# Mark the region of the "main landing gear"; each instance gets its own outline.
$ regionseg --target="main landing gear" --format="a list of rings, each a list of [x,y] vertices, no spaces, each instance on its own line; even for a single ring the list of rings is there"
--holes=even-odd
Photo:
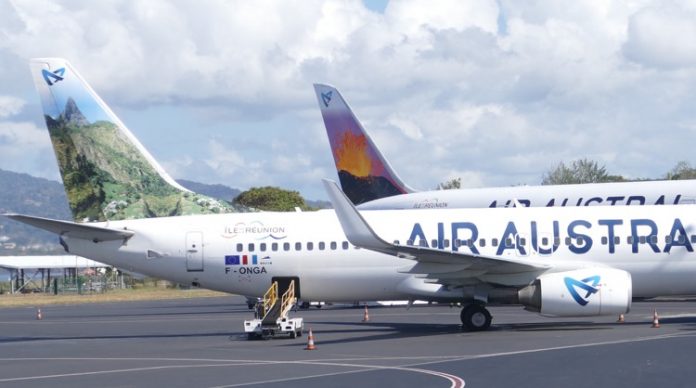
[[[469,331],[482,331],[487,330],[490,326],[492,321],[492,317],[489,311],[485,307],[485,306],[479,303],[472,303],[463,307],[460,314],[460,317],[464,328]]]

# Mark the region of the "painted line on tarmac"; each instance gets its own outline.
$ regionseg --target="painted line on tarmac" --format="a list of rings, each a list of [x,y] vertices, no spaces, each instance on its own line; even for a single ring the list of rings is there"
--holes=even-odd
[[[348,368],[359,368],[359,370],[339,372],[317,375],[301,376],[284,379],[252,382],[221,386],[222,387],[232,387],[263,384],[315,378],[378,370],[393,370],[427,374],[446,379],[451,383],[451,387],[462,387],[466,384],[462,378],[442,372],[419,368],[426,365],[440,364],[450,362],[510,356],[573,349],[651,341],[696,336],[696,334],[672,333],[646,337],[551,347],[475,355],[457,356],[445,356],[437,360],[431,359],[439,357],[424,357],[432,360],[427,362],[418,362],[410,365],[394,366],[381,366],[352,363],[334,362],[330,361],[368,361],[404,359],[421,359],[417,357],[379,357],[348,359],[288,361],[254,360],[181,359],[173,358],[105,358],[98,359],[92,358],[30,358],[0,359],[4,361],[55,360],[99,360],[110,361],[121,360],[144,361],[175,361],[216,362],[216,364],[190,365],[172,365],[75,373],[0,379],[0,382],[9,382],[102,374],[135,372],[139,371],[209,367],[247,366],[251,365],[286,364],[316,365],[333,366]]]
[[[354,373],[383,370],[391,370],[424,374],[444,379],[450,382],[450,388],[460,388],[465,386],[465,381],[460,377],[443,372],[405,366],[385,366],[341,363],[316,360],[292,361],[248,360],[236,360],[157,358],[95,358],[61,357],[59,358],[28,358],[0,359],[0,361],[84,361],[88,360],[111,361],[174,361],[217,362],[213,364],[189,365],[164,365],[148,367],[129,368],[58,374],[9,378],[0,379],[0,382],[12,382],[83,376],[105,374],[139,372],[169,369],[203,368],[220,367],[237,367],[259,365],[271,365],[287,364],[313,366],[332,366],[344,368],[360,368],[357,370],[338,372],[314,375],[310,375],[271,380],[257,381],[221,386],[218,387],[233,387],[284,382],[333,376]],[[385,360],[391,357],[375,358]]]

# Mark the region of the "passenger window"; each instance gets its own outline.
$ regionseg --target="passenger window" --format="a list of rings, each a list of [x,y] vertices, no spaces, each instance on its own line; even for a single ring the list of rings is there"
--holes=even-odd
[[[696,243],[696,235],[691,235],[691,243]]]
[[[577,237],[576,241],[577,245],[584,245],[584,239],[581,237]]]
[[[419,242],[421,247],[428,247],[428,244],[426,240],[421,239]]]
[[[343,241],[342,244],[342,248],[343,250],[347,250],[349,247],[349,243],[347,241]]]
[[[619,236],[614,236],[614,243],[615,245],[619,245],[620,244],[620,240],[621,240]]]
[[[603,245],[607,245],[608,241],[608,238],[605,236],[604,235],[601,239],[601,244]]]
[[[566,246],[570,246],[571,244],[571,239],[570,237],[566,237],[565,240],[565,244]]]
[[[526,239],[524,238],[519,238],[519,244],[523,246],[526,246]]]
[[[470,248],[474,246],[474,243],[472,239],[468,239],[467,242],[467,246]]]
[[[431,247],[436,248],[438,247],[438,241],[436,239],[432,239],[434,240],[431,240]]]
[[[448,248],[449,246],[449,239],[444,239],[443,244],[444,248]]]
[[[295,249],[296,251],[300,251],[302,248],[302,246],[300,242],[296,242],[295,245]]]
[[[456,239],[455,241],[454,239],[454,246],[455,248],[459,248],[461,245],[461,241],[460,239]]]
[[[243,244],[239,243],[235,246],[237,247],[237,252],[242,252],[243,250]]]
[[[289,251],[290,249],[290,243],[286,242],[283,245],[283,250],[285,251]]]
[[[272,251],[277,251],[278,249],[278,243],[272,243],[271,247],[272,249]]]
[[[307,242],[306,245],[308,251],[312,251],[313,249],[313,242]]]
[[[260,251],[265,252],[266,250],[266,243],[261,243],[260,246]]]
[[[325,243],[323,242],[319,242],[318,245],[319,250],[325,250]]]
[[[253,243],[249,243],[248,246],[248,250],[251,252],[253,252],[255,248]]]
[[[685,241],[685,236],[683,235],[679,235],[677,239],[678,243],[679,243],[683,244]]]
[[[547,244],[548,246],[548,241],[549,241],[547,237],[543,237],[542,240],[542,245],[546,246]]]
[[[336,250],[337,248],[337,243],[334,241],[333,240],[330,244],[330,249],[332,250]]]
[[[649,240],[652,244],[656,244],[658,240],[656,235],[651,235],[650,237],[649,235]]]
[[[627,243],[629,244],[633,244],[633,236],[628,236],[627,239]]]
[[[557,247],[561,245],[561,241],[560,237],[555,237],[554,240],[554,245]]]
[[[482,239],[479,240],[479,243],[480,247],[485,247],[486,245],[486,240],[482,238]]]
[[[669,244],[672,243],[672,236],[668,235],[666,236],[665,237],[665,243]]]
[[[646,242],[646,236],[639,236],[639,243],[641,244],[645,244]]]
[[[497,238],[492,238],[491,243],[491,244],[493,247],[497,247],[499,242]]]
[[[506,238],[505,241],[505,246],[508,247],[512,247],[512,239],[510,238]]]

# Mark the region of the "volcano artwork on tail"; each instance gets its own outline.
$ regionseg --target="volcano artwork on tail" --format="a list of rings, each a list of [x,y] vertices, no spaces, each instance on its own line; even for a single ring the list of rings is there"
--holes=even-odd
[[[35,85],[40,95],[44,111],[44,115],[65,187],[71,210],[76,221],[100,221],[160,217],[193,214],[225,213],[235,211],[231,205],[187,190],[174,181],[159,165],[132,134],[66,60],[54,58],[32,60],[31,65]]]
[[[379,152],[337,89],[327,85],[315,84],[314,86],[332,150],[342,189],[355,205],[378,199],[413,192],[395,173],[386,160]]]

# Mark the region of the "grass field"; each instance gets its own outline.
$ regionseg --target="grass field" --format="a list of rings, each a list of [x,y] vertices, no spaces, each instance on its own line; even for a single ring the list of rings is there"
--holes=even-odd
[[[201,289],[193,289],[185,290],[165,288],[152,288],[124,289],[112,290],[105,293],[95,293],[91,294],[87,293],[82,295],[74,294],[68,294],[54,295],[37,293],[29,294],[6,294],[0,295],[0,308],[17,307],[38,307],[48,305],[69,304],[98,303],[132,301],[174,299],[227,296],[231,294]]]

